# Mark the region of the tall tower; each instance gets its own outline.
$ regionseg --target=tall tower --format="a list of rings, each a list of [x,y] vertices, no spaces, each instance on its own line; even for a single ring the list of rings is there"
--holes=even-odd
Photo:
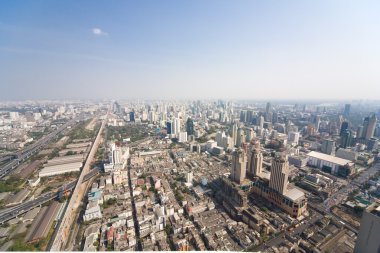
[[[241,184],[245,178],[246,176],[247,157],[245,153],[242,149],[237,149],[239,150],[234,151],[232,155],[232,167],[231,174],[232,180],[239,184]]]
[[[236,122],[232,127],[231,136],[233,140],[233,145],[236,145],[237,139],[237,132],[238,128]]]
[[[186,124],[186,130],[188,134],[189,135],[194,135],[194,123],[192,119],[190,118],[188,118]]]
[[[273,159],[272,163],[270,179],[269,183],[269,187],[274,190],[284,195],[287,189],[289,170],[289,163],[286,156],[278,156]]]
[[[350,113],[350,109],[351,105],[349,104],[345,104],[344,112],[344,116],[347,117],[348,117]]]
[[[240,148],[242,145],[242,144],[245,140],[245,134],[243,129],[241,128],[239,128],[237,132],[236,145],[236,146]]]
[[[365,134],[365,138],[366,140],[370,140],[374,135],[375,130],[377,121],[376,115],[374,113],[369,119],[368,121],[368,125],[367,130]]]
[[[262,173],[262,169],[263,155],[259,147],[254,147],[251,151],[250,153],[248,170],[247,174],[252,177],[257,176]]]

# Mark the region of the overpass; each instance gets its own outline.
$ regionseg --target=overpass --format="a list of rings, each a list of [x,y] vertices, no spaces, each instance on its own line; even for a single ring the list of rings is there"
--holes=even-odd
[[[22,162],[26,160],[34,154],[41,150],[42,149],[60,133],[66,129],[66,128],[71,126],[75,124],[75,119],[72,119],[51,133],[50,133],[35,143],[29,146],[28,146],[19,152],[18,153],[14,153],[11,157],[11,161],[9,162],[1,168],[0,169],[0,179],[4,177],[17,168],[18,165]]]
[[[100,141],[102,132],[105,127],[108,117],[109,111],[106,118],[104,119],[93,144],[90,151],[85,164],[79,177],[75,185],[75,187],[68,204],[64,215],[62,219],[57,228],[57,232],[55,237],[51,245],[50,251],[60,251],[64,247],[67,242],[68,236],[72,225],[76,216],[75,214],[83,198],[86,188],[84,183],[83,185],[85,174],[90,168],[96,154]]]
[[[22,214],[27,212],[34,208],[43,204],[53,199],[58,197],[60,192],[64,190],[72,190],[75,186],[77,181],[73,181],[59,188],[59,189],[55,191],[51,191],[40,196],[35,199],[26,202],[19,205],[15,207],[9,208],[8,210],[4,211],[0,214],[0,224],[2,224],[7,221],[17,217]],[[100,168],[96,167],[83,177],[83,182],[87,181],[96,175],[100,172]]]

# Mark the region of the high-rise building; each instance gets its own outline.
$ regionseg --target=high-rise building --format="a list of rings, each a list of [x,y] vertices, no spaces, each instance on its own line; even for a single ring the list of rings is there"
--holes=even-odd
[[[234,124],[233,125],[231,131],[231,136],[233,141],[233,145],[236,145],[237,139],[237,135],[238,127],[236,123]]]
[[[232,153],[232,165],[231,176],[232,180],[239,184],[241,184],[244,180],[246,176],[247,157],[245,153],[242,149],[238,149]]]
[[[271,103],[269,102],[267,102],[266,107],[266,114],[269,114],[272,110]]]
[[[187,142],[187,132],[179,132],[178,137],[178,142],[181,143]]]
[[[247,111],[246,110],[242,110],[240,113],[240,122],[246,122],[247,120]]]
[[[250,152],[250,154],[248,164],[248,169],[247,174],[251,177],[258,176],[261,174],[262,170],[263,155],[259,147],[254,147]]]
[[[237,132],[237,135],[236,146],[240,148],[245,140],[245,134],[243,129],[241,128],[239,128]]]
[[[342,132],[341,131],[340,140],[340,145],[342,148],[346,148],[351,146],[352,140],[352,132],[349,130],[347,129]]]
[[[186,124],[186,130],[188,135],[194,135],[194,123],[192,119],[190,118],[188,118]]]
[[[265,117],[261,116],[258,118],[258,122],[257,124],[262,130],[264,126],[264,118]]]
[[[133,111],[129,113],[130,121],[131,122],[135,122],[135,114]]]
[[[172,134],[173,133],[172,130],[172,122],[171,121],[167,121],[166,126],[167,130],[167,134]]]
[[[297,132],[290,131],[288,134],[288,138],[289,142],[294,144],[297,145],[298,145],[300,136],[300,134],[301,133]]]
[[[248,110],[247,113],[247,122],[250,124],[252,124],[254,113],[252,110]]]
[[[173,121],[173,127],[172,131],[174,135],[175,133],[177,136],[180,132],[180,123],[181,125],[180,120],[179,118],[174,118]]]
[[[286,156],[276,156],[273,160],[272,162],[270,179],[269,183],[269,187],[283,195],[284,195],[287,189],[288,182],[289,168],[289,164],[288,160]]]
[[[328,139],[324,140],[323,140],[321,148],[321,152],[326,154],[331,155],[334,153],[335,149],[335,141]]]
[[[365,134],[365,138],[366,140],[370,140],[374,135],[377,121],[377,119],[375,114],[373,114],[369,119],[367,129]]]
[[[349,104],[345,104],[344,112],[344,116],[347,117],[348,117],[350,113],[350,109],[351,105]]]
[[[341,137],[343,132],[344,133],[346,129],[347,131],[349,127],[349,123],[346,121],[344,121],[341,126],[340,131],[340,135]]]
[[[364,252],[369,253],[380,253],[380,242],[379,238],[380,232],[380,205],[376,203],[369,206],[364,212],[361,220],[360,227],[357,239],[354,250],[354,253],[360,253]]]

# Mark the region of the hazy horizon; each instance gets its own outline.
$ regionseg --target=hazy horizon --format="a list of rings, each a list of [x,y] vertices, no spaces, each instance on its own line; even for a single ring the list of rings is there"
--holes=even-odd
[[[110,99],[201,99],[262,100],[319,100],[324,101],[379,100],[380,84],[380,48],[380,14],[380,2],[376,1],[208,1],[23,1],[0,1],[0,101],[31,100]]]

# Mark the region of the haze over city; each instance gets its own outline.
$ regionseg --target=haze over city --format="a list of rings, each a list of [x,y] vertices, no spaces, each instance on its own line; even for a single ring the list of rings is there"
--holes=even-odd
[[[380,1],[217,1],[0,1],[0,100],[46,99],[151,98],[157,99],[210,98],[245,99],[377,99],[380,91],[380,52],[379,47]]]

